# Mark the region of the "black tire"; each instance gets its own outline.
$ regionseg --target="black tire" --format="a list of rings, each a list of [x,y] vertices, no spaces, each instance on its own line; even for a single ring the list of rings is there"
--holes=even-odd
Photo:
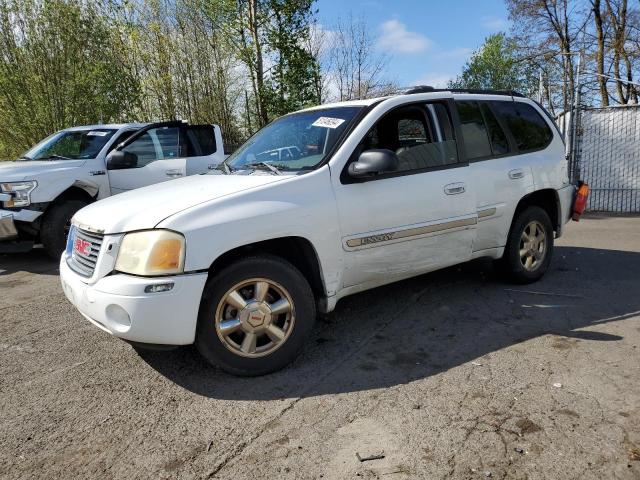
[[[502,258],[497,262],[497,266],[514,282],[522,284],[532,283],[538,280],[544,275],[548,268],[552,258],[554,243],[554,233],[551,221],[546,211],[539,207],[535,206],[530,206],[525,209],[515,218],[507,240],[507,244]],[[525,230],[531,222],[535,222],[543,228],[545,236],[545,241],[544,252],[539,264],[532,270],[526,268],[520,256],[521,240]]]
[[[269,255],[260,255],[242,259],[225,268],[208,280],[205,286],[200,307],[195,344],[200,353],[211,363],[234,375],[247,376],[263,375],[281,369],[293,361],[299,354],[312,331],[316,316],[316,312],[314,296],[307,280],[295,266],[280,257]],[[290,327],[290,332],[286,338],[273,352],[257,357],[247,357],[235,352],[221,340],[216,330],[216,312],[229,290],[241,282],[256,278],[269,280],[284,288],[291,298],[293,305],[292,313],[294,320]],[[246,335],[242,330],[237,335]]]
[[[46,213],[41,224],[40,239],[47,254],[54,259],[58,260],[65,249],[67,237],[71,219],[76,212],[88,204],[85,200],[69,200],[59,204],[54,204]]]

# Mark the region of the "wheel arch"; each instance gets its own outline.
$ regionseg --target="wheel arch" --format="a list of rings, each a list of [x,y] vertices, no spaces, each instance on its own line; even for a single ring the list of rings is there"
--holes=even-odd
[[[560,232],[562,227],[561,218],[561,203],[557,191],[552,188],[537,190],[526,195],[517,204],[511,223],[511,229],[519,214],[528,207],[533,206],[537,206],[543,209],[549,215],[553,228],[556,233]]]
[[[269,254],[277,256],[286,260],[299,269],[308,281],[310,285],[317,303],[321,310],[326,303],[327,295],[320,260],[316,250],[311,241],[306,238],[298,236],[285,236],[256,242],[236,247],[218,256],[208,269],[210,277],[235,261],[248,255]]]
[[[51,203],[59,203],[66,200],[84,200],[90,203],[96,200],[98,193],[100,187],[86,182],[76,181],[59,194]]]

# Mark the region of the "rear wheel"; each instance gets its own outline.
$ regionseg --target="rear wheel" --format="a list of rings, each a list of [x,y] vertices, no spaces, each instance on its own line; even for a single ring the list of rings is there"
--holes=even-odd
[[[549,216],[541,207],[531,206],[522,211],[515,220],[509,236],[503,257],[499,263],[503,270],[515,281],[519,283],[531,283],[541,278],[547,270],[551,260],[554,245],[553,228]]]
[[[233,374],[247,376],[263,375],[282,368],[296,358],[312,330],[316,314],[314,296],[306,279],[294,265],[278,257],[265,255],[243,259],[225,268],[207,282],[201,303],[196,340],[196,345],[201,354],[210,362]]]
[[[69,200],[59,204],[54,204],[45,215],[41,225],[40,238],[46,252],[49,256],[57,260],[65,249],[67,237],[69,231],[71,219],[76,212],[88,204],[85,200]]]

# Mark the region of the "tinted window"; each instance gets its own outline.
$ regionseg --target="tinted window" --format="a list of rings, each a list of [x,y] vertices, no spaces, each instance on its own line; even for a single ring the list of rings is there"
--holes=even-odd
[[[191,126],[186,128],[188,151],[187,156],[204,156],[213,154],[216,150],[215,134],[214,127],[209,125],[204,125],[202,126]]]
[[[494,115],[487,104],[488,103],[480,103],[481,107],[488,130],[493,154],[496,155],[501,155],[509,152],[509,144],[506,135],[499,124]]]
[[[502,102],[497,101],[491,102],[493,110],[503,119],[504,123],[511,132],[519,151],[526,151],[540,149],[546,147],[552,138],[552,133],[546,122],[542,117],[531,105],[520,102]]]
[[[135,140],[122,151],[133,154],[137,157],[137,167],[141,167],[157,159],[156,147],[152,137],[148,130]]]
[[[445,114],[443,118],[443,125],[436,129],[432,119],[424,107],[411,105],[394,110],[383,117],[368,133],[359,146],[359,152],[371,149],[387,149],[396,152],[399,160],[399,171],[407,171],[444,166],[458,162],[455,141],[437,134],[438,131],[453,131],[445,106]]]
[[[179,141],[179,128],[175,127],[169,128],[165,127],[150,130],[151,135],[155,135],[158,141],[162,157],[162,159],[168,159],[177,158],[180,156]]]
[[[435,117],[436,119],[436,124],[439,129],[442,140],[448,141],[449,140],[456,140],[453,131],[453,125],[449,115],[448,109],[444,104],[440,103],[435,103],[430,105],[429,103],[428,108]]]
[[[126,140],[127,139],[134,133],[135,133],[135,130],[128,130],[130,131],[125,131],[120,134],[118,138],[113,142],[109,148],[109,152],[111,151]]]
[[[461,129],[467,157],[470,160],[483,157],[491,156],[492,152],[487,131],[478,102],[470,102],[462,101],[456,103],[457,109],[461,124]]]

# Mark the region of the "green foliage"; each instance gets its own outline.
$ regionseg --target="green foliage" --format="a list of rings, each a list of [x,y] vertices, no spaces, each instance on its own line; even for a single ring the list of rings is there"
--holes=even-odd
[[[227,144],[238,144],[257,128],[276,117],[319,102],[320,65],[308,47],[314,0],[0,0],[0,158],[14,157],[46,136],[67,126],[116,121],[156,121],[180,117],[192,122],[220,124]]]
[[[449,82],[449,88],[491,89],[506,90],[517,90],[525,93],[532,90],[536,84],[535,72],[532,66],[517,60],[515,53],[516,49],[514,42],[506,37],[504,33],[498,33],[487,37],[483,45],[473,53],[470,59],[463,68],[462,74],[453,81]]]
[[[267,7],[274,17],[266,36],[268,50],[272,51],[276,61],[272,69],[271,75],[265,86],[267,90],[267,105],[270,118],[274,118],[298,109],[316,104],[320,102],[316,88],[320,71],[319,63],[303,45],[301,40],[309,36],[310,23],[313,13],[312,8],[313,0],[269,0]]]
[[[0,0],[0,139],[1,155],[14,157],[52,132],[72,125],[96,123],[119,119],[138,102],[138,85],[114,45],[116,32],[110,27],[97,10],[95,4],[78,0]]]

